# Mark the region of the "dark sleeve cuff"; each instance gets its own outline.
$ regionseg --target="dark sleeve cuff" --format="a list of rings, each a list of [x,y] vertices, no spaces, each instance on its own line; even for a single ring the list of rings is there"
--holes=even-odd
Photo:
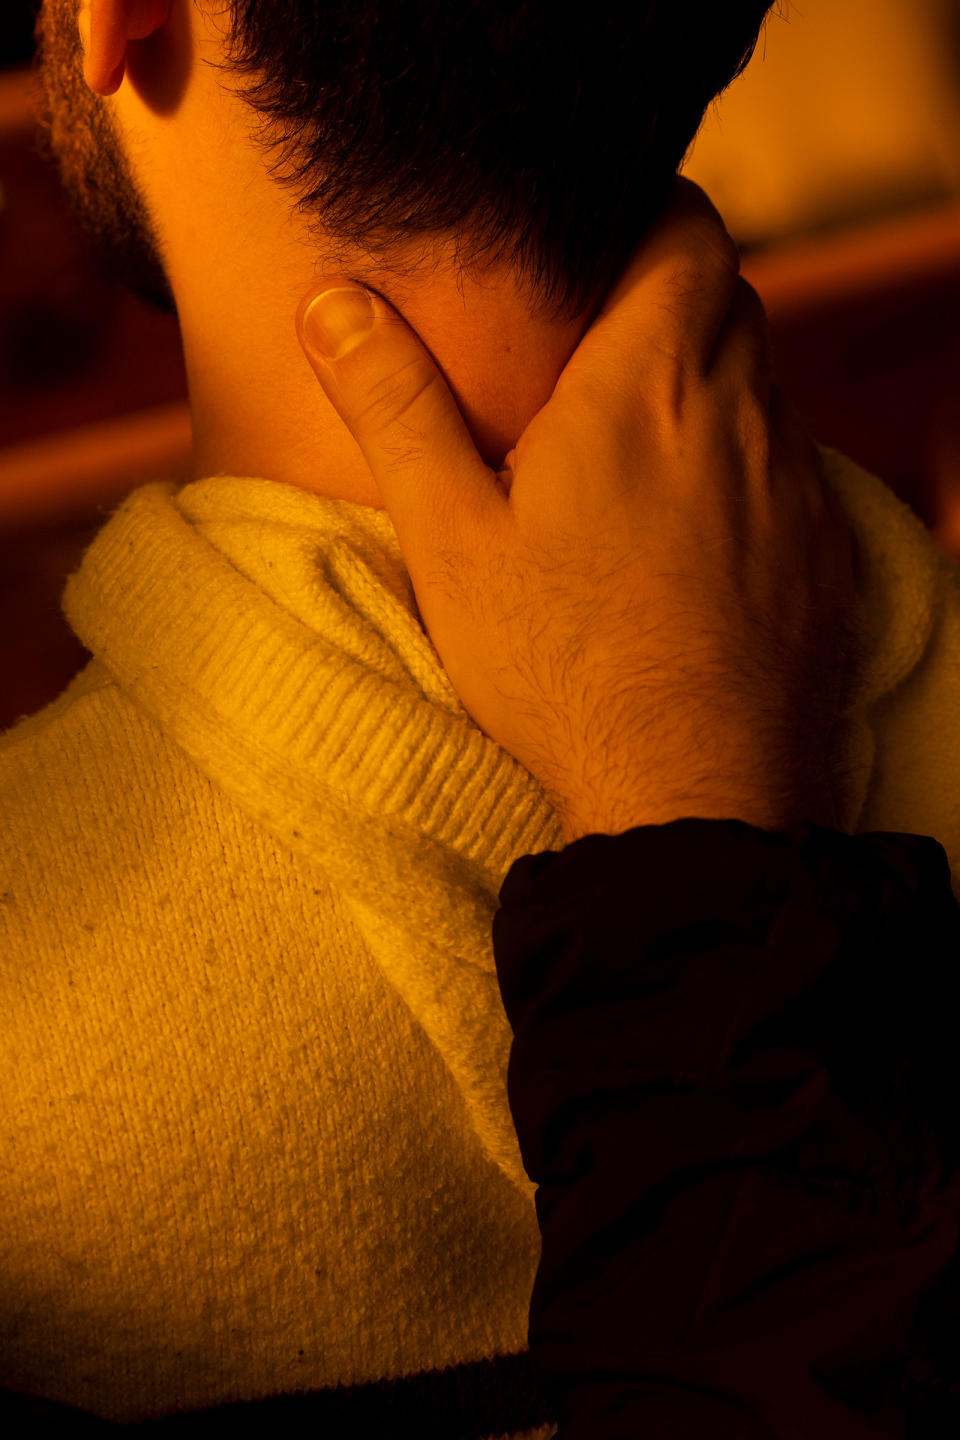
[[[858,1002],[876,1009],[874,991],[895,1000],[899,1024],[904,988],[916,993],[930,964],[944,979],[952,978],[951,947],[960,941],[960,909],[953,897],[949,862],[941,844],[929,837],[885,831],[851,836],[807,822],[780,833],[761,830],[740,821],[689,819],[614,835],[587,835],[559,852],[545,852],[516,859],[501,887],[493,931],[498,982],[515,1037],[534,1021],[542,1038],[530,1053],[590,1066],[589,1030],[577,1021],[582,1043],[573,1055],[546,1022],[554,1007],[599,1005],[601,1060],[620,1019],[633,1027],[645,999],[657,1005],[658,1024],[644,1029],[644,1065],[665,1072],[720,1073],[761,1015],[793,1000],[832,970],[866,987]],[[618,986],[632,1004],[625,1018],[616,1005]],[[664,1028],[677,1006],[682,1007],[682,1029]],[[753,998],[744,1010],[739,996],[748,984]]]
[[[908,1376],[919,1368],[936,1387],[920,1338],[918,1307],[946,1274],[959,1239],[960,1049],[957,1042],[960,915],[943,846],[929,837],[880,832],[852,837],[808,823],[774,834],[739,822],[690,819],[609,836],[586,836],[561,851],[523,857],[510,868],[494,923],[494,946],[503,1002],[514,1033],[508,1072],[509,1099],[527,1172],[535,1182],[543,1251],[529,1310],[531,1357],[540,1382],[564,1421],[579,1414],[581,1429],[562,1426],[557,1439],[650,1433],[647,1415],[667,1416],[675,1386],[677,1439],[699,1436],[693,1403],[741,1405],[744,1425],[768,1426],[770,1436],[819,1435],[855,1440],[876,1434],[866,1416],[902,1417]],[[628,1428],[597,1426],[589,1416],[618,1408]]]

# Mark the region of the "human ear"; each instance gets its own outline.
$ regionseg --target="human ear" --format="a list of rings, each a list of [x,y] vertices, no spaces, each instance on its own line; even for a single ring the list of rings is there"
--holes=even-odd
[[[84,80],[91,90],[103,96],[113,95],[119,88],[125,74],[128,42],[147,38],[163,26],[169,18],[171,0],[83,0],[79,9],[78,23],[84,55]]]

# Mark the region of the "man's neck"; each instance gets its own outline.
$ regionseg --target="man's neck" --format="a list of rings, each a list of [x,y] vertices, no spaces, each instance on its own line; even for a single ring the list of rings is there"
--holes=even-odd
[[[298,289],[281,281],[272,294],[267,284],[257,301],[249,292],[229,334],[218,320],[216,293],[224,277],[214,270],[213,285],[202,286],[197,295],[178,296],[193,420],[196,477],[224,473],[260,476],[382,510],[382,501],[361,451],[324,394],[299,346],[293,319],[301,294],[313,283],[308,276]],[[484,462],[495,471],[538,410],[547,402],[563,368],[590,322],[589,311],[573,325],[533,323],[511,284],[495,288],[464,281],[462,298],[451,273],[436,273],[420,291],[410,286],[393,302],[437,360]],[[391,300],[389,282],[366,276],[384,298]],[[283,276],[275,266],[260,273]],[[350,278],[320,274],[317,280]]]

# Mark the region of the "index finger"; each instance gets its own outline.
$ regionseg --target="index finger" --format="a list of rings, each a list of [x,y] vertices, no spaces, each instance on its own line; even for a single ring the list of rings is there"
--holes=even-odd
[[[666,352],[684,367],[706,376],[715,345],[733,302],[740,270],[740,254],[718,211],[704,191],[692,181],[678,175],[675,180],[672,198],[650,231],[641,240],[570,360],[568,370],[588,369],[602,348],[605,352],[628,353],[648,344],[656,352]]]

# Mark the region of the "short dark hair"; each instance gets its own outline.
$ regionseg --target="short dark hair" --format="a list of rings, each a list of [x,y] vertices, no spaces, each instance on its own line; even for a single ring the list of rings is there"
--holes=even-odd
[[[611,287],[632,251],[660,213],[709,105],[746,68],[774,0],[584,0],[321,0],[222,0],[229,13],[224,68],[246,79],[230,88],[257,114],[256,144],[276,154],[268,168],[275,181],[292,189],[299,210],[326,245],[360,247],[401,282],[412,270],[390,263],[398,248],[449,241],[456,251],[455,269],[479,274],[489,265],[506,263],[531,296],[530,317],[574,320]]]

